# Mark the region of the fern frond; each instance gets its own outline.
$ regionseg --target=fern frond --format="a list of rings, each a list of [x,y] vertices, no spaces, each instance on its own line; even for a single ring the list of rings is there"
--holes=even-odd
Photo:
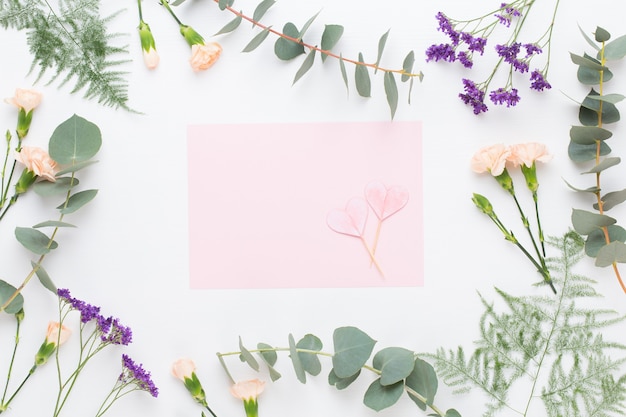
[[[19,30],[32,27],[34,19],[36,19],[42,12],[44,5],[43,0],[0,0],[0,24],[4,29],[11,28]]]
[[[626,321],[626,316],[612,310],[590,307],[590,301],[602,296],[593,288],[594,280],[573,273],[572,268],[582,257],[583,240],[574,232],[569,232],[559,239],[552,238],[548,240],[560,253],[559,257],[548,259],[554,283],[563,287],[557,297],[539,296],[514,296],[496,288],[496,292],[506,308],[502,312],[480,295],[484,311],[480,321],[480,337],[470,358],[466,361],[463,347],[448,351],[440,349],[431,357],[438,373],[446,383],[464,392],[476,386],[490,398],[485,407],[483,417],[492,417],[507,407],[522,416],[528,416],[529,404],[536,398],[541,398],[549,417],[578,416],[591,416],[604,417],[624,415],[626,398],[626,375],[616,377],[626,362],[626,345],[605,339],[601,330]],[[525,409],[514,409],[509,400],[514,389],[516,400],[527,398]],[[611,354],[621,353],[623,357],[612,359]],[[581,307],[583,298],[586,307]]]
[[[59,88],[73,82],[72,94],[82,90],[86,99],[95,99],[101,104],[115,108],[121,108],[132,111],[127,104],[128,100],[128,86],[124,72],[113,70],[130,60],[121,58],[127,52],[127,47],[114,44],[122,34],[107,33],[107,25],[119,12],[104,18],[100,16],[100,0],[59,0],[59,11],[54,11],[48,3],[37,0],[0,0],[3,5],[0,17],[5,15],[4,4],[10,5],[6,11],[7,20],[16,15],[27,12],[31,15],[27,18],[18,19],[10,25],[27,30],[27,40],[33,59],[29,73],[36,73],[36,83],[47,77],[47,85],[59,80]]]

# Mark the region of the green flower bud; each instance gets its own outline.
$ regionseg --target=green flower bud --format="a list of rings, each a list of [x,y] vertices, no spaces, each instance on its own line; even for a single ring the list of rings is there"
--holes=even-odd
[[[203,37],[190,26],[184,25],[180,25],[180,33],[183,35],[189,46],[198,45],[204,45],[205,41]]]
[[[29,170],[25,168],[22,173],[15,186],[16,194],[21,194],[25,193],[36,180],[37,176],[34,172]]]
[[[477,207],[478,208],[484,213],[490,216],[493,214],[493,207],[489,200],[485,197],[479,194],[475,193],[474,192],[472,200]]]
[[[513,195],[515,193],[514,190],[513,181],[508,172],[505,168],[501,175],[499,175],[494,177],[502,187],[503,188],[511,194]]]
[[[539,185],[536,174],[536,165],[533,161],[532,167],[528,167],[522,164],[521,169],[526,181],[527,186],[533,193],[537,191]]]
[[[147,52],[148,52],[152,49],[156,50],[155,40],[150,29],[149,25],[143,21],[141,21],[139,27],[139,32],[141,43],[142,49]]]

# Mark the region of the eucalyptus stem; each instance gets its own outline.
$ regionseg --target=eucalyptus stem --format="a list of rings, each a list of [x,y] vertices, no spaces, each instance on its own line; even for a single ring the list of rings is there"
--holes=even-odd
[[[16,325],[15,342],[7,374],[4,391],[3,392],[2,398],[0,401],[0,407],[5,410],[6,408],[15,394],[14,393],[6,404],[5,399],[6,397],[14,363],[18,345],[19,343],[19,336],[21,324],[21,319],[16,317]]]

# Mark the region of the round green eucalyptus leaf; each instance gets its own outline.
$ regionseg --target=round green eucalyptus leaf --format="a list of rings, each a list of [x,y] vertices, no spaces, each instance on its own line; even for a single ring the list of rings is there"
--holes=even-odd
[[[315,353],[299,352],[297,353],[300,358],[300,362],[304,370],[308,373],[314,376],[318,375],[321,371],[321,364],[318,357]],[[311,334],[308,334],[296,343],[296,348],[318,352],[322,349],[323,346],[321,340],[317,337]]]
[[[588,236],[585,242],[585,253],[589,256],[595,258],[602,247],[607,245],[604,233],[602,229],[598,229],[591,232]],[[626,242],[626,230],[620,226],[616,225],[611,225],[607,227],[609,235],[610,242],[617,241]]]
[[[612,79],[613,75],[609,68],[602,66],[599,60],[588,55],[584,53],[584,59],[592,63],[597,64],[597,67],[591,68],[588,66],[580,65],[577,72],[577,77],[579,81],[583,84],[588,85],[597,85],[601,82],[607,82]],[[602,68],[604,68],[601,77],[600,71],[598,71]]]
[[[0,279],[0,306],[5,304],[13,295],[17,289],[10,284]],[[7,306],[4,311],[9,314],[16,314],[23,308],[24,300],[22,295],[18,294]]]
[[[589,97],[599,95],[593,88],[591,91],[583,101],[579,111],[579,119],[582,125],[587,126],[597,126],[599,122],[598,113],[600,112],[600,108],[602,106],[601,119],[603,124],[607,124],[614,123],[620,120],[620,114],[616,106],[612,103],[606,102],[601,106],[599,101]]]
[[[268,344],[262,343],[257,343],[257,349],[260,350],[260,354],[266,363],[272,366],[276,364],[278,356],[276,352],[275,348]]]
[[[595,265],[599,267],[606,267],[611,265],[614,263],[626,263],[626,245],[622,242],[618,241],[614,241],[609,244],[602,247],[598,252],[596,259]]]
[[[390,385],[402,380],[411,374],[414,368],[414,353],[410,350],[398,347],[388,347],[376,353],[373,359],[373,367],[381,372],[380,384],[385,385]]]
[[[63,214],[71,213],[76,211],[94,199],[97,194],[98,190],[83,190],[85,191],[78,192],[74,194],[68,199],[67,204],[64,203],[56,208]]]
[[[568,148],[568,154],[571,160],[575,162],[583,162],[590,161],[595,159],[597,150],[595,144],[588,145],[584,145],[576,143],[570,141]],[[600,156],[604,156],[611,153],[611,149],[605,142],[601,142],[600,147]]]
[[[355,374],[349,377],[345,378],[339,378],[332,368],[329,374],[328,379],[329,384],[335,386],[339,390],[345,389],[350,385],[357,379],[360,374],[360,370]]]
[[[344,27],[340,25],[333,24],[329,25],[326,25],[321,39],[321,49],[324,51],[330,51],[338,42],[344,32]],[[322,59],[323,63],[326,60],[327,56],[326,54],[322,53]]]
[[[404,391],[404,385],[403,381],[390,385],[382,385],[379,378],[371,383],[366,392],[363,401],[366,406],[376,411],[380,411],[395,404],[401,396]]]
[[[607,211],[616,206],[626,201],[626,189],[622,190],[608,193],[601,198],[603,203],[603,211]],[[593,207],[597,210],[599,209],[598,203],[594,203]]]
[[[626,56],[626,35],[623,35],[606,44],[604,52],[605,59],[610,60],[617,60],[621,59]]]
[[[446,412],[445,417],[462,417],[460,413],[457,410],[453,409],[448,409]]]
[[[582,235],[587,235],[600,228],[612,225],[616,223],[615,219],[609,216],[578,209],[573,209],[571,217],[573,228],[574,226],[575,231]]]
[[[300,360],[300,356],[298,354],[296,346],[295,340],[292,334],[289,334],[288,338],[289,342],[289,352],[290,352],[289,356],[292,362],[297,379],[302,383],[306,383],[306,373],[302,364]]]
[[[336,329],[333,334],[334,350],[332,361],[335,374],[340,378],[347,378],[359,372],[370,356],[376,342],[365,333],[356,327],[347,326]]]
[[[49,154],[57,163],[70,165],[83,162],[95,156],[102,144],[101,133],[97,125],[75,114],[58,126],[53,133],[50,139],[49,146]]]
[[[598,26],[594,34],[595,36],[595,40],[598,42],[605,42],[609,40],[611,36],[609,32],[606,30]]]
[[[438,387],[438,382],[436,374],[432,366],[428,363],[418,358],[415,360],[413,372],[406,378],[406,385],[414,391],[420,394],[426,399],[426,403],[409,393],[410,398],[417,404],[420,409],[425,410],[427,405],[433,404]]]
[[[15,235],[17,239],[25,248],[38,255],[48,254],[52,250],[57,248],[58,246],[57,242],[53,241],[46,235],[40,231],[32,228],[18,227],[15,230]]]
[[[280,37],[279,37],[275,43],[274,51],[277,57],[282,60],[290,60],[304,53],[304,47],[302,44]],[[284,34],[292,38],[299,39],[300,33],[296,26],[293,23],[289,22],[283,26],[283,34]]]
[[[606,129],[595,126],[572,126],[570,129],[570,139],[574,142],[578,144],[588,145],[591,144],[595,145],[597,141],[603,141],[608,139],[613,136],[612,132]]]
[[[71,188],[79,184],[79,180],[76,178],[61,177],[63,178],[57,178],[55,182],[43,181],[36,182],[33,187],[33,189],[38,195],[43,196],[49,196],[53,195],[64,194],[68,192]]]

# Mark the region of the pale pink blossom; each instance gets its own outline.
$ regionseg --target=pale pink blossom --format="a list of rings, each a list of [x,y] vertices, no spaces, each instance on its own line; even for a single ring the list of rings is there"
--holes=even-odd
[[[150,49],[147,53],[144,49],[143,54],[144,62],[147,68],[149,69],[153,69],[157,67],[160,61],[160,57],[155,49]]]
[[[38,147],[25,146],[21,148],[20,152],[15,155],[16,160],[25,165],[28,170],[35,173],[39,177],[52,182],[56,180],[55,175],[57,171],[57,164],[49,155],[46,151]]]
[[[510,150],[502,144],[497,144],[481,148],[471,159],[471,169],[477,173],[489,172],[494,176],[498,176],[502,174],[505,168],[506,162],[510,154]]]
[[[511,145],[510,150],[510,154],[506,159],[516,167],[522,164],[530,168],[535,161],[546,162],[550,161],[552,159],[552,155],[548,153],[547,145],[533,142],[528,143]]]
[[[46,337],[46,343],[52,343],[56,345],[60,345],[66,342],[71,334],[71,330],[64,325],[62,325],[58,322],[51,321],[48,325]]]
[[[194,71],[198,71],[205,70],[212,66],[216,62],[220,56],[222,51],[221,45],[215,42],[213,42],[206,44],[194,44],[191,48],[191,52],[190,65]]]
[[[246,401],[254,400],[264,391],[265,382],[258,379],[253,379],[251,380],[241,381],[231,386],[230,391],[233,396],[239,399]]]
[[[196,365],[191,359],[187,358],[180,358],[173,363],[171,370],[172,375],[177,378],[184,382],[186,378],[191,379],[193,374],[196,369]]]
[[[17,88],[14,97],[4,99],[6,103],[11,104],[25,111],[25,113],[28,113],[35,108],[40,104],[42,98],[42,94],[36,91],[27,89],[23,89]]]

